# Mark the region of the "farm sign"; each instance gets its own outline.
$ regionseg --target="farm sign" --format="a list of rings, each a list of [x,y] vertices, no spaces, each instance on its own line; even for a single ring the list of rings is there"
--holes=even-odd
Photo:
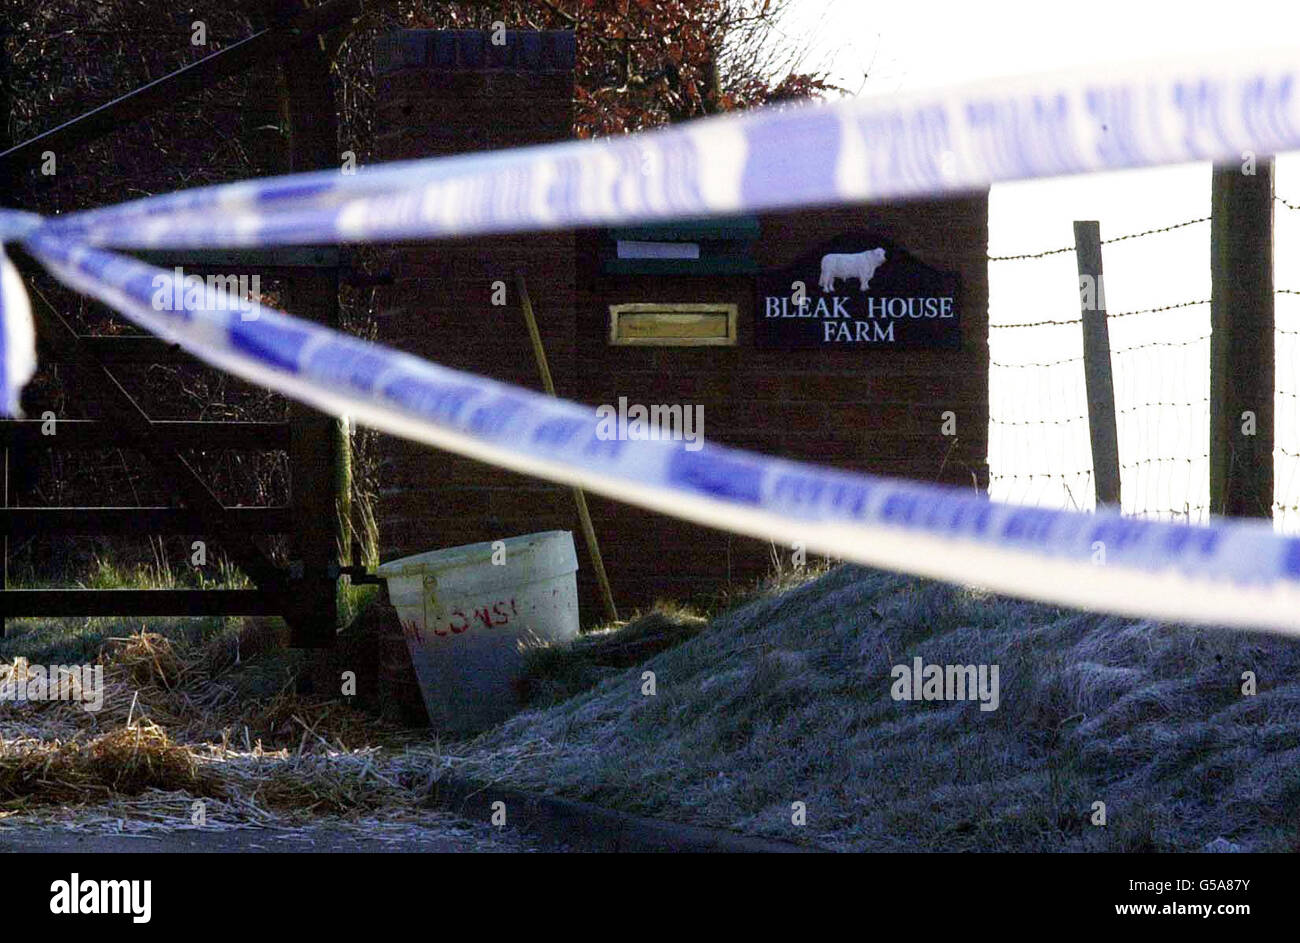
[[[780,348],[960,348],[960,277],[927,266],[890,241],[865,234],[839,236],[815,252],[807,254],[788,267],[758,276],[754,329],[756,346]]]

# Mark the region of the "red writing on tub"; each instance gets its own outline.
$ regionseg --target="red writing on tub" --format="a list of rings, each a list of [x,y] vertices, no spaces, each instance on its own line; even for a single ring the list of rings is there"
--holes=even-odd
[[[508,624],[518,613],[515,599],[512,597],[474,608],[467,612],[460,609],[451,610],[447,619],[432,623],[428,628],[435,636],[446,637],[462,634],[475,625],[479,625],[484,628],[492,628]],[[409,627],[418,642],[424,643],[423,635],[418,625],[411,623]]]

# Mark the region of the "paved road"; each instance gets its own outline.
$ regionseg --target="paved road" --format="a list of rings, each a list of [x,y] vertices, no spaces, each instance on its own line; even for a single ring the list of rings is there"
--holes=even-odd
[[[200,832],[196,831],[155,831],[144,834],[129,834],[32,826],[0,827],[0,854],[10,852],[125,853],[258,853],[262,852],[321,853],[410,853],[513,852],[536,850],[534,844],[514,831],[491,835],[481,827],[447,830],[395,841],[366,837],[347,830],[325,826],[313,829],[307,834],[297,831],[270,829],[248,829]]]

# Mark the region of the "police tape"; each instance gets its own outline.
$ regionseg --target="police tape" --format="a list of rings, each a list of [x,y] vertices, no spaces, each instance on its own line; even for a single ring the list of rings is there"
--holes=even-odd
[[[977,85],[966,88],[715,118],[620,139],[569,143],[368,168],[352,177],[331,171],[203,188],[45,220],[0,212],[0,240],[19,241],[57,277],[214,366],[331,413],[512,470],[574,485],[684,519],[868,564],[1036,599],[1143,617],[1300,632],[1300,540],[1279,536],[1265,523],[1226,521],[1200,526],[997,504],[971,492],[837,471],[712,445],[693,451],[671,441],[606,439],[595,410],[450,369],[209,290],[195,299],[182,277],[104,250],[108,248],[239,247],[460,236],[655,220],[963,192],[1001,181],[1201,160],[1230,160],[1300,148],[1297,55],[1283,52],[1212,64],[1177,64]],[[1,283],[6,337],[12,321],[24,321],[22,288],[7,276]]]
[[[980,83],[948,89],[769,109],[705,119],[634,135],[382,165],[350,175],[327,171],[201,188],[59,217],[44,224],[45,231],[86,244],[120,248],[237,247],[411,239],[578,227],[925,196],[976,190],[998,182],[1195,161],[1241,161],[1246,153],[1266,155],[1300,148],[1300,55],[1294,49],[1197,62],[1168,62]]]
[[[336,415],[351,416],[375,428],[522,473],[574,485],[683,519],[879,567],[975,585],[1018,596],[1141,617],[1262,628],[1300,634],[1300,539],[1279,536],[1265,523],[1222,521],[1206,526],[1131,519],[1109,510],[1090,514],[1003,505],[962,489],[897,481],[768,457],[707,443],[695,450],[670,440],[616,438],[604,434],[597,410],[445,367],[241,300],[216,289],[193,293],[182,276],[107,252],[37,234],[28,247],[63,282],[114,307],[138,325],[180,346],[216,367]]]
[[[35,373],[36,365],[35,336],[28,300],[22,286],[20,276],[0,245],[0,415],[17,415],[19,411],[19,396],[22,389]]]

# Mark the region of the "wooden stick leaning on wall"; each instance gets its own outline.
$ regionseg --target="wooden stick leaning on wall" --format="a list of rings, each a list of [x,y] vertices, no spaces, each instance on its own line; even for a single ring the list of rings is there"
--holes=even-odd
[[[612,621],[618,621],[618,616],[584,493],[581,488],[575,486],[572,490],[584,537],[601,591],[607,617]],[[516,272],[516,284],[522,308],[545,392],[552,397],[556,395],[545,352],[523,275]]]

